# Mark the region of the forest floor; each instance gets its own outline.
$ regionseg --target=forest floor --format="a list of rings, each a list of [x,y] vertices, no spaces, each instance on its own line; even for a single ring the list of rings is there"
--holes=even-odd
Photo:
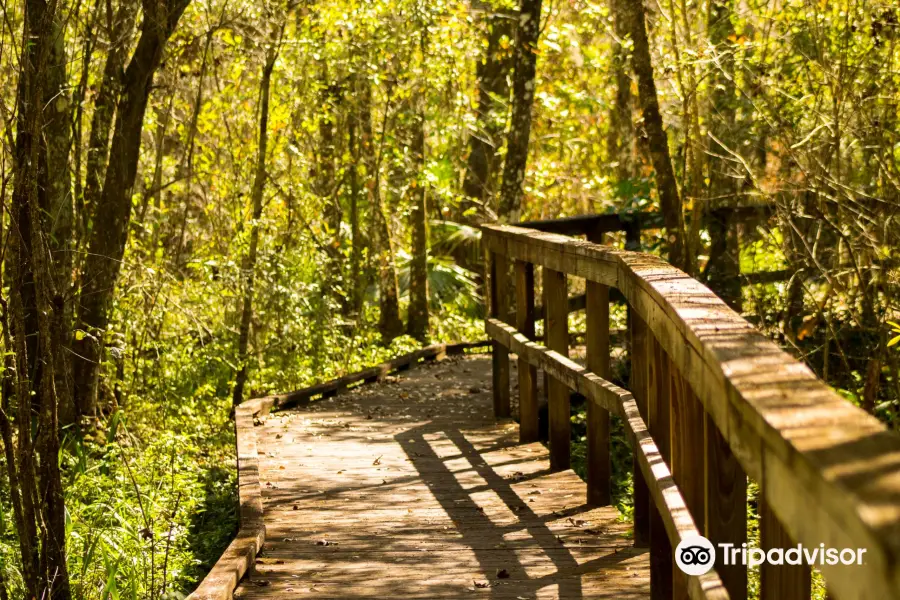
[[[498,598],[645,598],[649,589],[648,554],[632,547],[629,526],[614,507],[591,508],[584,504],[585,484],[572,470],[550,473],[547,449],[539,443],[518,445],[518,426],[513,420],[494,420],[491,406],[489,357],[468,355],[414,368],[381,384],[369,385],[300,408],[269,414],[257,427],[267,533],[266,546],[253,574],[246,578],[234,596],[243,599],[311,597],[322,598],[458,598],[481,594]]]

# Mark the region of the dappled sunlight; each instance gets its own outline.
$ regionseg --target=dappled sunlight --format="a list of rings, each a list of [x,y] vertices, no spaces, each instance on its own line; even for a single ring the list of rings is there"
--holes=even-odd
[[[634,550],[614,507],[590,508],[584,504],[585,485],[570,471],[550,473],[545,448],[538,444],[517,445],[517,427],[492,419],[489,394],[468,392],[490,372],[488,360],[470,359],[411,371],[397,383],[319,401],[304,408],[272,414],[259,426],[261,475],[268,533],[266,550],[257,562],[257,573],[241,585],[235,598],[269,598],[279,594],[312,594],[350,598],[382,598],[397,595],[415,598],[455,598],[478,591],[491,597],[559,598],[645,598],[647,593],[647,553]],[[474,372],[462,374],[462,366]]]

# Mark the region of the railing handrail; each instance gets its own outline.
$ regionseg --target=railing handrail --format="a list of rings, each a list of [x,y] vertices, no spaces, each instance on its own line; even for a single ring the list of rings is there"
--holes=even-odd
[[[821,565],[830,592],[841,598],[900,598],[900,438],[876,419],[827,387],[804,365],[780,349],[700,283],[656,256],[606,247],[560,235],[512,226],[484,225],[485,250],[506,260],[527,263],[619,289],[695,394],[747,474],[759,483],[767,505],[792,539],[807,547],[866,548],[866,563],[850,576],[839,566]],[[493,320],[492,334],[497,335],[498,318]]]

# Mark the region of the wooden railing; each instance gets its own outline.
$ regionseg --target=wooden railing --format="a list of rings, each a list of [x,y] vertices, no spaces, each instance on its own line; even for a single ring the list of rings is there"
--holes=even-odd
[[[494,409],[499,417],[510,415],[510,351],[518,356],[520,437],[524,443],[538,438],[537,368],[546,373],[551,467],[564,470],[570,465],[570,389],[588,398],[587,501],[602,505],[610,502],[610,413],[623,419],[634,450],[634,538],[637,545],[650,545],[652,598],[747,598],[747,568],[716,561],[716,569],[697,578],[673,568],[673,550],[681,540],[702,534],[715,544],[730,543],[739,549],[747,542],[747,476],[758,484],[760,546],[765,550],[792,546],[865,549],[863,566],[819,565],[831,599],[900,599],[900,438],[871,416],[834,393],[805,367],[773,344],[700,283],[656,257],[521,227],[483,226],[483,243],[489,259],[489,316],[485,327],[493,345]],[[629,306],[630,391],[610,383],[609,290],[620,291]],[[810,567],[762,565],[760,598],[786,600],[810,597]],[[567,277],[586,280],[586,367],[569,359]],[[540,268],[546,346],[535,343],[535,266]]]

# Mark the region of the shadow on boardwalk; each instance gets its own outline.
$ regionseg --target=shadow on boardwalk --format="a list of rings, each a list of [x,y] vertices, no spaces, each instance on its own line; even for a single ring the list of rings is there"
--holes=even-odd
[[[257,563],[257,571],[236,591],[237,598],[471,598],[648,598],[647,555],[633,549],[614,507],[591,509],[584,505],[584,485],[573,472],[549,473],[546,450],[539,444],[517,445],[518,427],[510,421],[498,423],[491,417],[488,359],[468,358],[410,370],[396,383],[367,387],[296,410],[273,414],[260,428],[260,453],[268,534],[266,550]]]

